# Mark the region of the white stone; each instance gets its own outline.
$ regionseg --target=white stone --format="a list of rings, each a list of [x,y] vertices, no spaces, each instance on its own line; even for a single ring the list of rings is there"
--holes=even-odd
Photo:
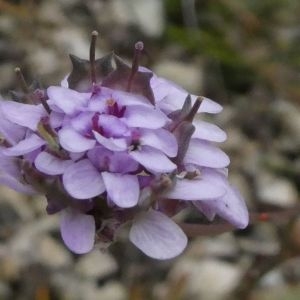
[[[266,173],[262,173],[257,180],[258,186],[258,195],[261,200],[265,203],[275,205],[282,207],[289,207],[295,205],[297,202],[297,192],[295,188],[291,182],[285,179],[281,178],[277,178],[270,174]]]
[[[180,276],[185,275],[187,279],[186,294],[186,298],[213,300],[221,300],[225,299],[227,295],[235,289],[239,283],[242,273],[240,268],[233,264],[211,259],[199,260],[187,258],[183,258],[177,262],[174,268],[171,272],[171,278],[179,278]]]
[[[75,267],[76,272],[78,272],[81,276],[91,278],[97,278],[102,277],[106,275],[108,275],[116,271],[117,269],[117,263],[109,253],[104,253],[99,251],[99,250],[95,250],[91,252],[79,258],[79,259]]]

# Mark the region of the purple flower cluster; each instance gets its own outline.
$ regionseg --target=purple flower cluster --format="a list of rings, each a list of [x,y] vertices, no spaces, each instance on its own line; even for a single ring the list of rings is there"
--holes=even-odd
[[[138,65],[138,59],[144,45],[137,43],[132,67],[124,63],[118,56],[111,54],[95,61],[91,55],[90,61],[71,56],[73,70],[59,86],[51,86],[44,90],[33,88],[18,96],[24,103],[13,101],[0,101],[0,131],[3,138],[0,153],[0,182],[19,192],[28,194],[41,193],[47,197],[47,212],[51,214],[59,212],[61,216],[61,235],[66,245],[75,253],[85,253],[93,249],[95,243],[103,247],[114,241],[120,231],[129,228],[129,240],[148,256],[158,259],[168,259],[178,255],[186,248],[187,238],[184,232],[171,218],[187,206],[195,207],[211,221],[217,215],[241,229],[248,225],[248,212],[242,197],[228,182],[227,176],[228,156],[214,144],[226,140],[226,133],[215,125],[202,121],[201,114],[206,113],[215,114],[223,110],[220,105],[206,98],[190,95],[184,90],[168,80],[158,77],[149,70]]]

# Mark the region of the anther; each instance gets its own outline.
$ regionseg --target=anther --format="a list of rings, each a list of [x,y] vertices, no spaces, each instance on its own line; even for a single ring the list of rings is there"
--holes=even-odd
[[[138,41],[135,45],[134,54],[131,71],[128,81],[127,90],[129,92],[131,88],[132,82],[133,79],[138,70],[139,66],[140,57],[142,52],[144,49],[144,44],[142,41]]]
[[[96,82],[96,74],[95,57],[96,43],[98,35],[98,33],[97,31],[93,31],[91,35],[90,54],[89,58],[90,60],[90,69],[91,79],[93,86]]]

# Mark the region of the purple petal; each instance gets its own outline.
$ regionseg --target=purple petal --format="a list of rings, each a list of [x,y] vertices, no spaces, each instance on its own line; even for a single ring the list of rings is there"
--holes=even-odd
[[[8,156],[18,156],[26,154],[31,152],[37,149],[46,144],[46,141],[45,141],[35,134],[32,134],[32,135],[25,139],[20,141],[19,143],[14,146],[9,148],[3,149],[2,153]]]
[[[49,122],[50,120],[50,126],[53,128],[58,128],[62,126],[64,120],[65,114],[53,111],[52,111],[50,115]]]
[[[167,122],[169,120],[167,116],[159,110],[153,107],[135,106],[131,106],[126,109],[124,116],[124,120],[127,125],[131,127],[137,127],[153,129],[157,129],[163,127]]]
[[[21,163],[20,159],[14,157],[10,157],[4,156],[0,151],[0,184],[5,185],[14,190],[20,193],[31,195],[37,194],[37,191],[36,191],[29,185],[22,182],[23,179],[20,168],[20,163]]]
[[[238,228],[245,228],[248,224],[249,220],[249,216],[247,208],[244,200],[238,191],[232,186],[229,183],[226,176],[215,170],[206,169],[202,171],[203,177],[215,184],[221,186],[226,190],[226,194],[221,197],[217,197],[214,201],[206,202],[206,206],[210,206],[210,209],[220,216],[228,221]]]
[[[216,211],[214,207],[214,205],[212,205],[212,202],[216,201],[214,200],[211,200],[207,201],[193,201],[193,203],[197,209],[205,215],[209,221],[213,221],[215,217],[216,213]]]
[[[89,215],[83,214],[77,211],[69,209],[62,210],[61,217],[60,226],[62,238],[63,238],[64,242],[69,249],[75,253],[80,254],[86,253],[92,250],[94,245],[95,233],[95,221],[93,217]]]
[[[127,173],[134,172],[138,169],[138,164],[132,157],[131,158],[127,152],[116,152],[111,155],[109,163],[109,171],[115,173],[119,173],[123,174]]]
[[[180,179],[178,178],[173,188],[165,193],[164,196],[165,198],[191,201],[196,200],[212,200],[219,197],[223,196],[226,192],[225,188],[220,185],[218,185],[205,178],[196,179]]]
[[[63,174],[66,168],[72,164],[72,160],[63,160],[50,154],[51,153],[44,152],[40,152],[42,153],[39,153],[35,160],[35,167],[40,171],[46,174],[51,175],[56,175]]]
[[[134,206],[138,203],[139,195],[139,183],[136,175],[125,175],[107,172],[103,172],[102,175],[104,183],[106,187],[107,192],[110,198],[117,206],[125,208]]]
[[[148,256],[157,259],[169,259],[177,256],[183,252],[187,244],[187,237],[179,226],[169,218],[160,212],[152,210],[137,217],[133,223],[129,235],[131,242]]]
[[[145,130],[141,130],[141,136],[140,141],[141,145],[145,145],[150,146],[159,150],[163,152],[168,156],[171,157],[175,157],[177,154],[178,148],[178,144],[176,139],[174,135],[168,131],[164,129],[151,130],[143,129]]]
[[[69,194],[73,197],[77,199],[86,199],[94,197],[101,194],[105,191],[105,187],[101,175],[88,159],[85,159],[78,162],[74,163],[68,167],[63,175],[63,183],[65,188]]]
[[[37,130],[37,126],[42,117],[46,116],[47,114],[45,110],[42,105],[33,105],[20,103],[12,101],[1,101],[1,105],[2,111],[5,117],[10,121],[21,126],[29,128],[32,130],[36,131]]]
[[[95,131],[93,131],[93,133],[95,137],[98,142],[99,143],[106,148],[112,151],[123,151],[127,149],[127,144],[126,139],[122,138],[107,138]]]
[[[118,137],[131,135],[126,124],[118,118],[112,115],[105,115],[103,114],[99,116],[99,125],[103,130],[105,134],[105,136],[110,137]]]
[[[75,117],[71,119],[70,123],[73,128],[78,132],[82,133],[83,134],[87,132],[91,129],[92,125],[92,118],[94,114],[93,112],[83,112],[81,113],[80,113]]]
[[[202,121],[198,119],[196,119],[192,122],[195,127],[195,131],[192,137],[195,138],[201,139],[214,142],[223,142],[226,140],[227,136],[225,132],[222,129],[215,125],[207,122]]]
[[[203,97],[202,97],[203,99],[199,109],[198,112],[216,114],[221,112],[223,108],[222,107],[221,105],[214,101],[210,99]],[[192,99],[192,104],[194,99],[195,100],[196,100],[198,96],[193,96]]]
[[[202,166],[214,168],[223,168],[229,165],[230,161],[228,156],[224,152],[218,148],[207,142],[196,139],[191,139],[188,149],[184,158],[184,164],[195,164],[199,166]]]
[[[158,173],[166,173],[174,171],[177,167],[172,161],[167,158],[167,156],[158,150],[155,149],[147,146],[143,146],[141,150],[138,150],[129,152],[130,155],[138,162],[151,172]]]
[[[70,127],[66,127],[66,128],[61,129],[58,133],[59,140],[62,147],[66,150],[72,152],[81,152],[86,151],[93,148],[95,146],[96,142],[95,140],[87,138],[82,135]]]
[[[3,137],[12,145],[14,145],[20,141],[25,135],[25,128],[21,126],[11,122],[5,118],[5,117],[2,111],[2,107],[0,103],[0,132]],[[5,101],[1,99],[0,99],[0,101]]]
[[[80,93],[74,90],[69,89],[64,87],[55,86],[51,86],[47,89],[47,93],[50,100],[60,109],[65,113],[68,114],[72,114],[80,110],[84,107],[87,106],[88,100],[90,96],[90,93]]]
[[[113,91],[112,94],[112,99],[115,99],[120,106],[126,106],[139,105],[151,107],[151,105],[149,101],[146,97],[139,95],[137,95],[123,91]]]

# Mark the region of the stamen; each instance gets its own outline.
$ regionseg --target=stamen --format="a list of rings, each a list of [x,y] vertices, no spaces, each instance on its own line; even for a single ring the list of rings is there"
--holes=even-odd
[[[25,94],[28,94],[30,91],[29,87],[26,82],[20,68],[18,67],[16,67],[14,71],[15,71],[17,77],[20,84],[21,88]]]
[[[140,57],[142,52],[144,48],[144,46],[143,42],[140,41],[135,44],[135,47],[134,54],[131,71],[128,81],[127,89],[125,89],[129,92],[131,89],[132,81],[134,77],[138,70]]]
[[[93,31],[91,35],[90,53],[90,69],[91,79],[93,86],[96,82],[96,72],[95,59],[96,41],[98,36],[98,32],[97,31]]]

